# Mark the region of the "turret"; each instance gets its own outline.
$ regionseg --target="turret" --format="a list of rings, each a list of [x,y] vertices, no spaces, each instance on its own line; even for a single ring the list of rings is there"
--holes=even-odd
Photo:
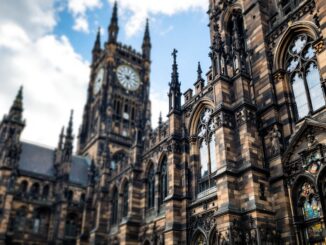
[[[17,166],[19,159],[21,151],[21,147],[20,138],[23,128],[24,130],[25,122],[22,117],[23,109],[23,90],[22,86],[19,90],[17,95],[9,111],[8,115],[5,115],[0,125],[0,166],[13,167]]]
[[[119,29],[118,23],[117,6],[117,2],[114,3],[113,11],[110,24],[108,29],[109,35],[109,43],[115,43],[117,42],[117,38]]]
[[[180,88],[181,84],[179,81],[178,67],[176,61],[177,54],[177,50],[175,48],[172,54],[173,58],[172,72],[171,77],[171,82],[169,83],[169,87],[170,87],[168,95],[169,97],[169,113],[178,112],[180,112],[181,108],[181,95]]]
[[[142,50],[143,58],[149,61],[150,59],[151,48],[151,44],[149,28],[149,22],[147,18],[146,22],[145,31],[143,39]]]

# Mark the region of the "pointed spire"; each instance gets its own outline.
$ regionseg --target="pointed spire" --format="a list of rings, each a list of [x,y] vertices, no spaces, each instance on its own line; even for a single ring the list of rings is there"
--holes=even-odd
[[[11,107],[9,112],[8,119],[14,120],[14,121],[22,123],[22,119],[23,105],[23,86],[21,86]]]
[[[151,43],[149,27],[149,21],[150,20],[146,19],[146,23],[145,30],[144,34],[142,47],[143,55],[144,58],[149,60],[150,58],[151,47]]]
[[[175,48],[172,53],[173,59],[172,72],[171,76],[171,80],[170,87],[176,89],[179,87],[180,87],[179,78],[178,69],[177,60],[176,62],[177,56],[177,52],[178,52]]]
[[[169,84],[170,88],[169,93],[169,108],[170,112],[175,110],[180,111],[181,107],[181,93],[180,88],[181,84],[179,81],[178,67],[176,59],[177,59],[177,52],[178,52],[175,48],[172,53],[173,59],[172,72],[171,77],[171,81]]]
[[[111,43],[115,43],[117,41],[117,37],[119,29],[118,24],[118,15],[117,13],[118,9],[117,5],[117,1],[115,1],[112,14],[111,21],[109,27],[109,42]]]
[[[59,136],[59,139],[57,148],[58,150],[62,150],[64,137],[64,129],[65,129],[63,125],[61,132]]]
[[[64,160],[66,161],[70,161],[72,155],[73,145],[73,138],[74,140],[73,133],[73,110],[71,110],[70,118],[69,121],[68,126],[66,132],[64,146],[63,150],[64,152]]]
[[[202,75],[202,70],[200,62],[198,62],[197,77],[197,81],[199,81],[203,80]]]
[[[101,29],[99,26],[98,29],[95,42],[94,44],[93,51],[96,51],[101,49],[101,39],[100,41],[101,35]]]
[[[160,128],[162,125],[162,112],[160,111],[158,124]]]

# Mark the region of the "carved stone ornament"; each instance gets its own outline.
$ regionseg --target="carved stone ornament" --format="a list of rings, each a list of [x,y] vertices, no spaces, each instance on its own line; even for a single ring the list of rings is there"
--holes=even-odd
[[[206,213],[203,213],[205,214],[190,217],[189,228],[190,233],[188,233],[192,236],[197,229],[200,228],[208,235],[210,231],[214,228],[215,224],[215,222],[214,211],[210,211]]]
[[[314,48],[318,54],[322,52],[325,48],[325,45],[323,40],[318,41],[315,45],[314,43]]]

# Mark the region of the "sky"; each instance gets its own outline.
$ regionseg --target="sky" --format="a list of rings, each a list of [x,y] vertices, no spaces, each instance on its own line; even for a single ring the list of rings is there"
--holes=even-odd
[[[97,30],[100,26],[102,45],[107,39],[107,29],[111,16],[114,0],[7,0],[0,5],[0,113],[1,117],[8,112],[20,86],[24,86],[24,117],[26,121],[26,126],[22,135],[23,140],[51,147],[56,147],[61,127],[67,125],[71,108],[74,109],[74,135],[78,136],[78,129],[81,123],[83,107],[86,101],[86,94],[89,81],[89,68],[91,60],[91,50],[93,46]],[[168,84],[171,78],[172,62],[171,52],[175,47],[178,51],[179,74],[182,92],[192,88],[197,76],[197,63],[201,62],[204,73],[208,71],[210,61],[208,55],[210,45],[209,41],[208,16],[208,0],[118,0],[119,30],[118,41],[127,44],[140,51],[145,25],[146,18],[149,18],[152,45],[151,88],[152,114],[152,124],[154,128],[157,124],[160,110],[164,118],[168,109]]]

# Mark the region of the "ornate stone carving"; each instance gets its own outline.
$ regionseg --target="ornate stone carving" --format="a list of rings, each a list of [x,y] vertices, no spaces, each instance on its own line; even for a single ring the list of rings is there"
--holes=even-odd
[[[215,222],[214,211],[210,211],[206,213],[203,213],[205,214],[190,217],[189,228],[189,234],[191,238],[192,236],[197,229],[199,228],[201,229],[208,235],[210,231],[214,228],[215,224]]]
[[[236,121],[238,126],[240,126],[248,122],[255,123],[256,119],[255,113],[251,110],[247,108],[243,107],[243,108],[236,112]]]

